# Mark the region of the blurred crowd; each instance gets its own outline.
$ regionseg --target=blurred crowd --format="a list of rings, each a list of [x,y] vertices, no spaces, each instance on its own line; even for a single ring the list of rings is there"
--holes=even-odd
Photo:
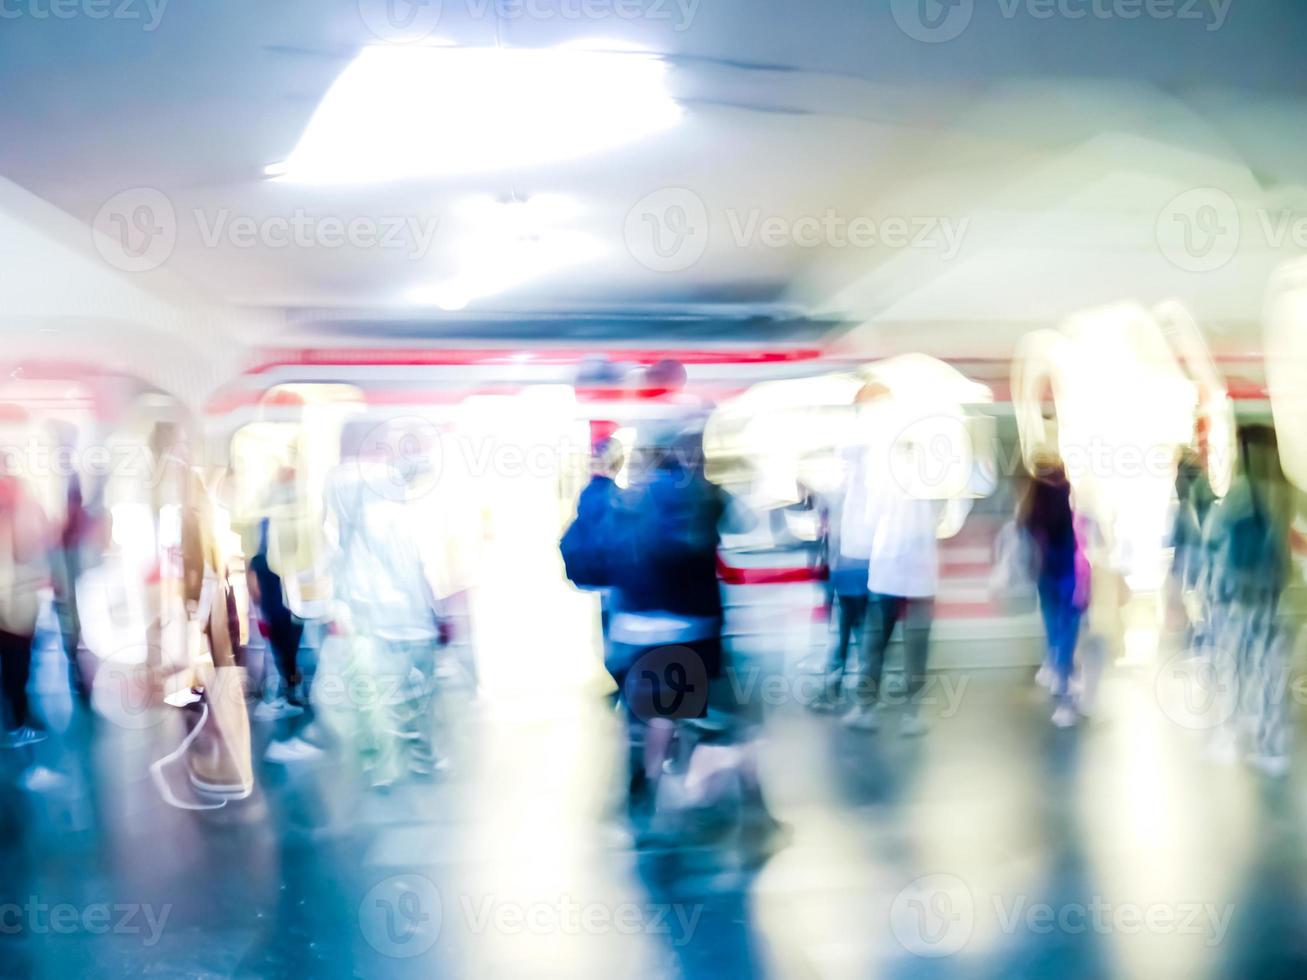
[[[765,407],[756,392],[733,406],[709,406],[689,394],[684,366],[663,361],[644,372],[645,413],[628,424],[588,422],[587,480],[568,482],[560,468],[545,491],[563,504],[528,559],[592,603],[602,690],[626,731],[625,812],[640,839],[662,840],[732,828],[745,852],[758,857],[785,845],[790,831],[768,808],[758,765],[765,713],[730,680],[742,651],[729,635],[722,582],[724,543],[764,532],[780,507],[815,516],[803,551],[831,624],[810,711],[839,714],[849,730],[923,736],[930,723],[922,708],[941,584],[941,543],[960,532],[980,499],[1007,521],[994,539],[989,586],[996,601],[1038,605],[1046,653],[1035,680],[1049,691],[1052,724],[1069,729],[1096,712],[1100,676],[1121,647],[1121,609],[1132,596],[1151,595],[1178,631],[1184,657],[1208,678],[1211,752],[1279,776],[1287,770],[1291,743],[1287,699],[1293,635],[1280,604],[1293,579],[1294,492],[1280,464],[1274,427],[1256,421],[1229,428],[1234,458],[1210,435],[1229,422],[1190,402],[1184,435],[1146,436],[1169,455],[1160,473],[1088,469],[1067,457],[1080,433],[1120,440],[1110,417],[1087,426],[1085,407],[1028,379],[1032,364],[1018,362],[1014,395],[1020,472],[1000,473],[1001,446],[985,408],[991,392],[940,362],[914,354],[829,379],[822,389],[788,387]],[[306,411],[272,452],[253,452],[269,432],[246,434],[243,452],[218,467],[200,465],[184,424],[157,420],[148,429],[148,479],[86,481],[74,467],[38,494],[19,472],[0,473],[0,651],[6,750],[27,751],[47,736],[30,694],[34,642],[44,616],[58,633],[73,698],[93,713],[127,725],[142,712],[175,711],[184,722],[149,769],[161,798],[181,809],[215,809],[253,793],[261,761],[276,766],[329,757],[374,792],[457,768],[455,690],[472,706],[481,698],[481,669],[497,655],[469,634],[468,578],[457,570],[468,536],[494,537],[470,510],[431,490],[446,477],[434,428],[407,420],[339,416],[315,429]],[[550,500],[537,512],[515,488],[506,510],[525,522],[550,524]],[[253,727],[267,722],[277,733],[256,757]],[[901,671],[886,672],[895,633],[901,633]],[[58,428],[55,442],[75,442],[77,433]]]

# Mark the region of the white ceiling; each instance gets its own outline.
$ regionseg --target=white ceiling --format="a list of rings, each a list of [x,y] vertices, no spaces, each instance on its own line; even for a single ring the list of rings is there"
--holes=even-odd
[[[912,4],[841,0],[638,1],[668,17],[573,19],[584,0],[535,0],[533,8],[556,16],[494,18],[494,0],[445,0],[435,36],[458,45],[546,46],[585,37],[623,41],[667,56],[673,92],[687,110],[679,126],[612,152],[513,174],[359,187],[304,187],[264,180],[262,168],[288,156],[322,94],[362,45],[377,43],[374,0],[231,0],[202,4],[172,0],[151,32],[139,21],[21,17],[0,22],[0,174],[89,226],[113,195],[142,186],[165,194],[178,216],[176,248],[161,269],[129,275],[148,290],[179,279],[214,301],[273,314],[286,334],[357,334],[476,335],[480,316],[530,315],[535,337],[566,336],[568,313],[621,314],[620,331],[657,335],[662,313],[722,313],[721,340],[751,340],[750,314],[787,318],[811,315],[856,326],[843,342],[867,351],[919,347],[953,355],[1004,352],[1020,332],[1100,301],[1178,296],[1193,308],[1223,348],[1252,345],[1268,271],[1295,249],[1265,241],[1258,209],[1307,211],[1302,44],[1307,38],[1307,8],[1293,0],[1236,1],[1221,15],[1211,0],[1190,7],[1206,20],[1040,19],[1038,0],[975,3],[967,30],[948,43],[922,43],[895,22]],[[450,274],[466,243],[455,205],[471,194],[567,194],[581,206],[572,226],[598,237],[605,253],[584,266],[479,302],[457,316],[409,304],[408,290]],[[206,246],[201,226],[222,216],[290,216],[298,209],[321,216],[439,220],[431,251]],[[759,215],[942,219],[966,231],[955,256],[920,248],[741,247],[732,241],[731,216]],[[664,274],[644,268],[626,249],[624,223],[637,201],[664,188],[687,188],[704,201],[710,221],[706,254],[692,268]],[[1158,229],[1176,195],[1207,186],[1228,194],[1240,210],[1243,234],[1229,262],[1203,274],[1182,269],[1159,243]]]

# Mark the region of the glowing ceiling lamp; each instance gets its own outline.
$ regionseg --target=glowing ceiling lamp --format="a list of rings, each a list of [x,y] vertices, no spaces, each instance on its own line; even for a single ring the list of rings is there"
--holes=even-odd
[[[665,62],[651,54],[630,51],[594,50],[573,46],[537,49],[481,48],[388,45],[366,47],[344,70],[322,99],[290,157],[267,172],[281,180],[309,183],[371,182],[499,171],[583,157],[630,142],[676,124],[682,111],[667,91]]]
[[[504,292],[558,271],[590,261],[603,253],[603,246],[595,237],[582,232],[559,230],[513,239],[485,239],[469,245],[465,252],[460,271],[450,279],[412,289],[407,300],[418,305],[434,305],[448,311],[461,310],[474,300]]]

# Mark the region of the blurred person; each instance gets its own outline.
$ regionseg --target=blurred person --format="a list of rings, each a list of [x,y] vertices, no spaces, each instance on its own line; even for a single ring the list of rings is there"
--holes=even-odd
[[[1177,465],[1175,486],[1176,498],[1176,512],[1171,535],[1171,543],[1174,550],[1170,582],[1171,608],[1179,610],[1184,622],[1186,648],[1201,644],[1202,613],[1194,607],[1195,587],[1201,575],[1204,552],[1202,544],[1203,526],[1216,498],[1206,472],[1206,463],[1200,451],[1187,446],[1181,452]]]
[[[842,720],[848,728],[875,732],[882,726],[881,691],[885,654],[897,624],[903,623],[906,707],[899,729],[903,736],[923,735],[928,726],[920,716],[918,698],[925,685],[931,631],[939,574],[938,535],[950,516],[949,501],[919,498],[910,494],[891,473],[865,474],[861,499],[849,498],[844,507],[856,509],[846,518],[845,535],[856,526],[860,552],[865,546],[868,559],[868,602],[862,670],[858,679],[856,703]],[[886,386],[872,382],[860,391],[857,400],[863,413],[873,413],[888,404],[891,394]],[[912,446],[895,447],[916,452]],[[852,552],[853,546],[847,542],[843,547]]]
[[[751,728],[725,696],[722,599],[716,571],[721,532],[741,530],[744,520],[729,494],[705,478],[701,430],[684,428],[684,419],[646,427],[616,536],[623,554],[614,564],[620,607],[611,621],[612,652],[607,665],[625,700],[632,728],[643,718],[645,725],[641,764],[633,770],[630,785],[631,802],[637,814],[654,810],[678,721],[703,727],[735,745],[731,777],[742,794],[741,828],[751,846],[771,846],[782,829],[766,806],[758,776]],[[663,709],[658,684],[673,677],[707,677],[708,689],[684,716]],[[664,676],[642,668],[656,658]],[[691,755],[691,771],[703,766]],[[633,703],[653,711],[633,710]]]
[[[578,497],[576,517],[559,544],[567,576],[579,589],[598,591],[601,605],[602,630],[606,649],[608,641],[609,626],[615,595],[605,557],[606,537],[612,533],[620,502],[621,492],[616,480],[625,465],[625,452],[619,440],[610,436],[595,441],[591,458],[591,479]]]
[[[633,464],[630,490],[626,496],[615,543],[624,552],[613,561],[613,581],[618,590],[620,609],[609,624],[613,649],[608,666],[619,689],[629,696],[626,686],[628,670],[646,653],[663,648],[685,649],[702,665],[710,680],[722,675],[721,629],[723,610],[717,577],[718,525],[725,513],[724,502],[716,488],[687,468],[676,452],[680,422],[645,425]],[[638,800],[651,795],[662,770],[674,728],[669,718],[647,719],[642,764],[632,775],[632,793]]]
[[[40,592],[49,577],[48,553],[50,535],[44,511],[18,475],[0,471],[0,685],[3,689],[4,709],[5,747],[18,747],[42,741],[47,737],[31,708],[28,691],[32,668],[33,644],[40,607]]]
[[[159,479],[151,491],[157,561],[151,576],[153,617],[148,648],[157,665],[176,673],[185,683],[164,698],[169,705],[201,713],[178,748],[151,765],[151,773],[164,798],[171,804],[188,809],[210,809],[250,795],[254,787],[249,722],[244,695],[243,673],[236,660],[239,637],[231,632],[229,585],[225,558],[214,531],[213,504],[202,476],[190,462],[189,446],[182,428],[174,422],[156,423],[149,440]],[[184,759],[191,787],[213,802],[194,806],[176,795],[167,771],[170,764]]]
[[[257,544],[249,562],[247,578],[250,595],[259,611],[266,642],[278,677],[278,685],[271,699],[262,701],[255,711],[256,718],[275,719],[301,714],[305,706],[302,677],[298,660],[305,624],[289,609],[284,583],[269,561],[270,539],[274,531],[273,522],[293,521],[298,499],[295,468],[288,465],[280,468],[266,495],[257,523]]]
[[[865,644],[869,601],[868,582],[870,553],[872,545],[867,518],[867,452],[864,446],[852,445],[843,450],[843,488],[832,503],[830,555],[830,580],[837,617],[838,635],[827,668],[824,689],[810,706],[816,711],[835,711],[838,707],[854,637]],[[881,384],[869,384],[860,389],[854,404],[866,404],[888,392]]]
[[[1088,603],[1088,570],[1076,533],[1076,517],[1072,507],[1072,491],[1061,461],[1050,455],[1039,459],[1020,506],[1019,525],[1032,545],[1036,588],[1047,641],[1047,666],[1051,674],[1050,685],[1055,704],[1052,722],[1059,728],[1072,727],[1078,720],[1072,690],[1072,678],[1082,618]]]
[[[436,650],[445,642],[447,631],[432,576],[443,542],[438,539],[438,524],[427,510],[430,455],[410,454],[399,466],[384,452],[386,440],[377,440],[372,453],[367,423],[351,422],[342,435],[341,461],[327,484],[327,537],[334,549],[333,578],[336,600],[333,611],[332,632],[345,637],[349,651],[344,669],[348,673],[370,672],[375,682],[364,699],[374,703],[358,705],[356,742],[373,788],[386,789],[405,775],[428,777],[448,768],[448,760],[435,749]],[[422,440],[422,432],[399,433],[399,440]]]
[[[58,621],[63,649],[68,662],[69,686],[74,698],[85,706],[90,701],[90,689],[81,664],[81,625],[77,601],[76,588],[83,564],[87,544],[91,537],[92,514],[84,501],[81,477],[72,464],[72,454],[76,447],[77,432],[73,425],[55,422],[51,425],[56,451],[67,466],[66,481],[61,489],[64,500],[64,510],[58,526],[52,529],[50,564],[55,613]]]
[[[657,399],[675,398],[682,395],[688,382],[688,373],[685,367],[680,361],[668,358],[657,361],[646,369],[640,378],[640,392],[643,397]]]
[[[1291,637],[1279,621],[1279,602],[1292,574],[1289,538],[1294,498],[1281,467],[1275,430],[1268,425],[1252,424],[1238,428],[1239,469],[1225,498],[1212,508],[1203,531],[1203,543],[1208,555],[1206,597],[1211,617],[1214,666],[1221,693],[1227,698],[1211,749],[1213,756],[1227,762],[1238,757],[1243,734],[1249,735],[1248,756],[1250,763],[1268,775],[1283,776],[1288,770],[1290,733],[1287,716],[1287,691]]]
[[[251,557],[246,576],[250,597],[259,611],[259,627],[265,642],[265,653],[270,652],[276,679],[270,698],[267,694],[267,656],[263,668],[265,696],[254,709],[253,716],[260,721],[274,721],[301,717],[308,707],[308,696],[299,665],[300,651],[305,629],[304,622],[289,609],[282,578],[273,571],[268,562],[269,519],[265,518],[259,521],[259,542],[255,554]],[[292,727],[289,732],[283,732],[268,745],[263,758],[269,762],[285,763],[318,756],[322,749],[306,738],[302,729]]]

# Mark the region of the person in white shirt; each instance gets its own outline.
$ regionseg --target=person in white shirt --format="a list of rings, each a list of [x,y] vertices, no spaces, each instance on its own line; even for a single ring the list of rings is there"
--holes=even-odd
[[[435,747],[436,653],[446,637],[431,571],[443,543],[426,482],[431,446],[418,446],[424,431],[415,429],[411,438],[420,451],[401,469],[383,455],[386,445],[401,444],[408,431],[396,422],[398,436],[383,438],[364,421],[348,424],[342,436],[342,458],[326,487],[327,537],[334,551],[333,579],[336,598],[332,629],[354,649],[348,671],[370,673],[375,680],[375,695],[359,705],[363,763],[374,788],[384,789],[405,776],[431,777],[449,765]]]
[[[939,539],[957,531],[971,506],[966,498],[944,496],[936,479],[918,485],[906,476],[919,476],[939,460],[931,459],[931,449],[904,435],[912,431],[911,414],[895,413],[887,387],[871,384],[859,394],[858,402],[868,416],[871,438],[862,500],[848,499],[845,506],[858,508],[857,532],[868,561],[868,610],[865,631],[863,672],[858,681],[854,707],[843,718],[845,726],[872,732],[880,727],[881,686],[885,653],[898,622],[903,621],[907,710],[902,719],[901,734],[922,735],[927,728],[919,713],[919,696],[925,685],[930,639],[939,579]],[[973,476],[967,480],[967,492],[978,491],[987,480],[970,459]],[[851,526],[846,513],[845,535]],[[894,436],[889,443],[882,436]]]

